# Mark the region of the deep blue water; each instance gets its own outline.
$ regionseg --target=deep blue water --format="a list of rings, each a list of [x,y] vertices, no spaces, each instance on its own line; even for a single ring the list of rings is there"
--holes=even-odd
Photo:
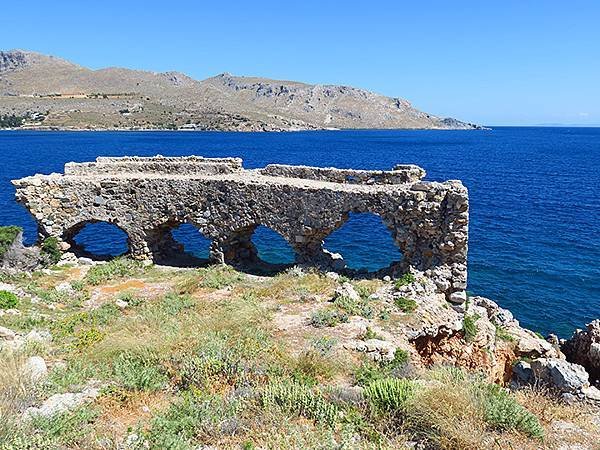
[[[365,131],[278,133],[158,132],[0,132],[0,224],[17,224],[25,227],[27,243],[35,241],[35,225],[28,213],[14,201],[14,189],[8,180],[36,173],[61,172],[66,161],[92,161],[97,155],[173,155],[240,156],[248,168],[259,167],[271,162],[373,169],[390,169],[395,163],[414,163],[426,168],[429,180],[461,179],[469,189],[471,202],[469,265],[469,290],[496,300],[503,306],[511,309],[524,325],[543,332],[556,332],[565,336],[592,319],[600,317],[600,128],[497,128],[491,131]],[[343,254],[353,267],[379,268],[398,256],[385,229],[374,217],[353,218],[326,241],[327,247]],[[284,244],[266,230],[257,230],[260,255],[271,260],[287,260]],[[79,237],[98,253],[118,248],[118,236],[108,233],[89,233]],[[175,232],[189,250],[202,253],[207,243],[191,229],[185,227]],[[367,239],[359,240],[366,229],[369,233]]]

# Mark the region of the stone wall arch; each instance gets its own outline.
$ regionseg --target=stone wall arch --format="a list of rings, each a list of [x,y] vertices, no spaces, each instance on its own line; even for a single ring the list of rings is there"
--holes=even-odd
[[[206,265],[210,260],[210,250],[213,240],[207,235],[203,226],[197,224],[197,222],[189,218],[175,219],[168,220],[148,230],[144,231],[143,236],[148,253],[154,263],[175,266],[189,267]],[[207,241],[206,249],[206,253],[199,254],[194,252],[192,248],[186,248],[185,242],[181,242],[177,237],[177,232],[181,227],[185,227],[190,234],[193,233],[193,228],[197,231],[199,239]]]
[[[396,269],[400,269],[404,262],[405,241],[397,227],[385,216],[364,208],[355,208],[342,214],[341,220],[337,223],[335,229],[324,238],[323,246],[324,250],[332,255],[337,261],[337,268],[342,268],[350,272],[368,273],[391,272]]]
[[[96,219],[88,219],[76,223],[65,229],[59,238],[69,246],[69,250],[79,257],[87,257],[98,260],[106,260],[117,256],[121,256],[131,252],[131,239],[129,234],[126,229],[113,222]]]
[[[221,238],[216,240],[212,252],[213,260],[233,265],[243,270],[262,272],[272,272],[281,270],[294,264],[297,260],[297,256],[294,247],[290,241],[289,234],[283,231],[281,227],[276,225],[272,227],[262,223],[258,222],[231,230],[224,233]],[[257,232],[262,233],[274,234],[278,236],[279,244],[287,246],[289,251],[287,260],[277,261],[270,258],[263,258],[265,252],[261,251],[261,245],[264,247],[269,245],[268,242],[257,246],[256,235]]]

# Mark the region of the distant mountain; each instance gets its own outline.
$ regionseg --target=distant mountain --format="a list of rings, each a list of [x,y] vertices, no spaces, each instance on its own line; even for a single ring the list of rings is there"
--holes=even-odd
[[[249,131],[274,131],[333,128],[348,129],[477,129],[482,127],[450,118],[442,118],[419,111],[404,99],[391,98],[353,87],[330,85],[313,85],[290,81],[280,81],[254,77],[239,77],[225,73],[199,82],[179,72],[160,73],[118,68],[92,70],[59,58],[21,50],[0,51],[0,116],[17,116],[23,127],[49,127],[83,129],[195,129]]]

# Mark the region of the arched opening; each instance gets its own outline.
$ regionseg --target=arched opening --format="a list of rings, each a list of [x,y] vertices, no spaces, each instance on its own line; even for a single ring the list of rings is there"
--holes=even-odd
[[[257,251],[258,258],[263,262],[274,265],[292,265],[295,261],[295,253],[285,238],[275,231],[263,225],[260,225],[256,227],[252,236],[252,241]]]
[[[184,223],[172,223],[166,224],[158,228],[153,232],[154,238],[154,258],[156,263],[172,266],[181,267],[194,267],[201,266],[208,263],[211,241],[204,236],[199,228],[193,224],[186,222]]]
[[[93,259],[108,259],[125,254],[129,249],[129,238],[126,232],[114,224],[102,221],[89,221],[78,225],[72,228],[65,236],[66,240],[71,246],[71,251],[78,256],[82,256],[89,257]]]
[[[211,241],[205,237],[197,227],[189,223],[184,223],[171,230],[172,238],[183,247],[183,252],[203,260],[208,260],[209,256]]]
[[[358,213],[350,212],[346,222],[339,228],[331,233],[324,241],[324,248],[331,252],[341,254],[348,269],[364,272],[376,272],[394,265],[402,260],[403,255],[393,240],[390,230],[383,222],[380,216],[372,213]]]

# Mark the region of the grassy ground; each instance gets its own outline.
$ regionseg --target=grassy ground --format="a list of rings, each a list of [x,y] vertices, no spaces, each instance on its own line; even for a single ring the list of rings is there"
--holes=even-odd
[[[4,279],[41,299],[37,304],[22,298],[17,306],[21,314],[0,316],[0,325],[25,333],[33,329],[48,329],[54,338],[48,343],[27,344],[21,351],[0,354],[0,449],[115,448],[189,449],[202,444],[236,449],[271,448],[402,448],[415,439],[429,448],[468,449],[493,448],[557,448],[560,442],[592,446],[598,443],[598,431],[591,421],[593,411],[563,404],[537,389],[513,394],[486,382],[481,376],[446,367],[422,369],[402,351],[390,363],[374,363],[339,345],[338,322],[329,323],[324,311],[335,312],[339,317],[368,316],[374,321],[389,321],[375,301],[364,300],[382,283],[374,281],[354,282],[363,299],[359,303],[327,302],[339,282],[313,272],[301,276],[293,270],[271,278],[251,277],[221,266],[197,270],[176,270],[142,266],[127,260],[116,260],[108,264],[86,268],[62,268],[50,273]],[[91,382],[101,385],[101,395],[92,403],[49,419],[19,420],[24,409],[57,393],[78,392]],[[19,373],[28,355],[40,355],[47,360],[51,372],[45,382],[29,385]],[[570,434],[553,426],[559,421],[569,423],[579,431]],[[304,311],[304,315],[296,323],[281,311]],[[75,290],[65,293],[54,288],[68,280]],[[374,338],[372,329],[364,339]]]

